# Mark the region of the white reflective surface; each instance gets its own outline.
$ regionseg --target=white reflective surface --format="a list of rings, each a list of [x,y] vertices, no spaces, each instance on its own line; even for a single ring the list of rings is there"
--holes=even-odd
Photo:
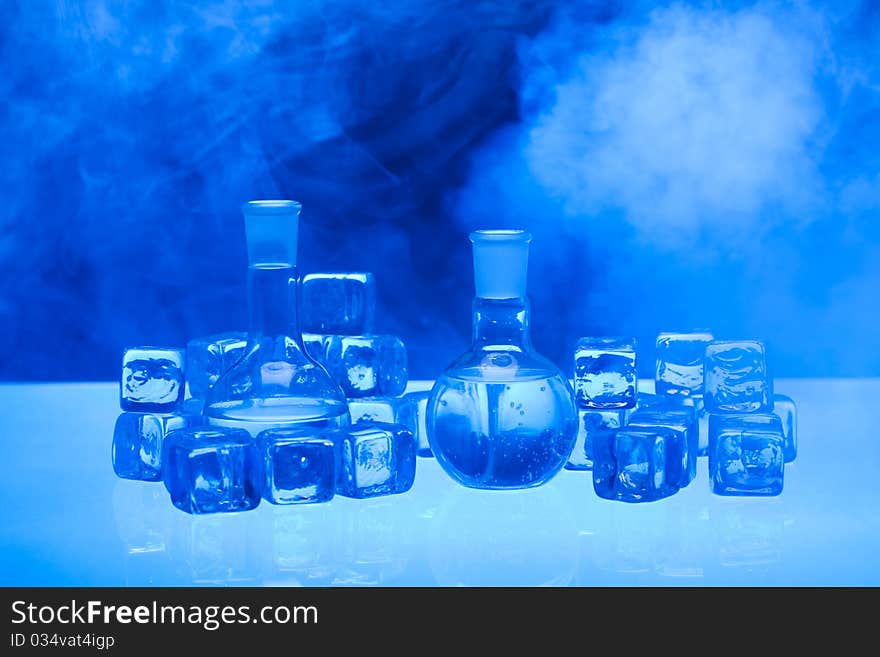
[[[477,491],[456,486],[431,459],[419,459],[415,486],[408,494],[362,501],[340,498],[322,506],[276,507],[264,502],[256,511],[226,516],[188,516],[171,506],[162,484],[117,480],[110,465],[111,434],[118,411],[116,385],[106,384],[2,385],[0,391],[6,410],[0,422],[0,585],[585,585],[649,584],[666,585],[880,585],[880,441],[873,412],[880,393],[880,379],[866,380],[778,380],[777,391],[795,398],[799,412],[799,454],[796,463],[786,465],[785,490],[778,498],[723,498],[710,494],[705,459],[700,459],[697,480],[671,499],[634,506],[600,499],[593,492],[589,473],[564,471],[543,488],[512,492]]]

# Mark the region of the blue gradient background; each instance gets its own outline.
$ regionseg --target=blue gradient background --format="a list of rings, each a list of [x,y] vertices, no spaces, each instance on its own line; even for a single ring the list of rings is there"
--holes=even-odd
[[[576,336],[630,333],[649,343],[659,330],[706,325],[721,335],[766,338],[777,376],[864,376],[880,374],[877,294],[880,263],[880,8],[869,2],[598,3],[404,0],[385,6],[361,2],[24,0],[0,3],[0,195],[0,380],[112,380],[118,376],[118,356],[126,343],[183,344],[188,338],[244,325],[245,245],[238,205],[256,197],[295,197],[304,203],[300,252],[302,271],[372,270],[379,284],[379,330],[399,334],[409,346],[412,377],[433,378],[469,340],[472,281],[467,232],[476,227],[524,227],[535,233],[529,277],[536,347],[565,367]]]

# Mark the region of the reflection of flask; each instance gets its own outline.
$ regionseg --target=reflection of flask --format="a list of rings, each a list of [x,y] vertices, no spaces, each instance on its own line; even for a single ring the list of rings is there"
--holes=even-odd
[[[254,435],[267,428],[302,426],[336,428],[349,424],[349,415],[344,395],[322,367],[308,356],[303,346],[298,324],[298,280],[295,266],[300,204],[294,201],[251,201],[243,206],[248,247],[248,297],[250,320],[247,346],[241,359],[215,383],[207,394],[205,413],[210,424],[244,428]]]
[[[470,350],[454,362],[435,383],[428,405],[427,426],[430,444],[439,463],[453,478],[466,486],[492,489],[523,488],[543,484],[558,472],[570,454],[576,435],[576,415],[571,388],[557,367],[533,351],[529,331],[529,303],[524,295],[530,235],[523,231],[493,230],[472,232],[476,290],[477,294],[473,306],[473,342]]]

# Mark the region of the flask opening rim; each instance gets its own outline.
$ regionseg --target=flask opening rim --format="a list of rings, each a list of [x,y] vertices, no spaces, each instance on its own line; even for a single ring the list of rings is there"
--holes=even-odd
[[[496,242],[496,241],[517,242],[530,243],[532,240],[532,235],[527,231],[519,229],[483,229],[474,231],[469,236],[471,242],[474,243],[491,241]]]
[[[267,199],[265,200],[252,200],[245,203],[241,206],[242,212],[247,215],[270,215],[299,214],[303,205],[298,201],[286,199]]]

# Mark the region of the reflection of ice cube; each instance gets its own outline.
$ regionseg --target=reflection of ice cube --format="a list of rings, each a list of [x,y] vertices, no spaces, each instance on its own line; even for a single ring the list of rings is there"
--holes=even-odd
[[[115,473],[121,478],[149,481],[159,481],[162,476],[162,450],[165,437],[169,432],[189,426],[193,423],[193,416],[185,414],[133,413],[122,413],[117,419],[114,430],[112,446],[112,460]]]
[[[162,585],[174,581],[171,572],[169,554],[174,525],[174,516],[180,514],[168,503],[163,486],[152,483],[137,481],[117,481],[112,494],[113,516],[118,536],[123,546],[124,573],[126,586]]]
[[[664,549],[669,540],[668,511],[668,500],[661,504],[636,506],[623,513],[608,513],[599,518],[590,559],[599,570],[632,576],[653,573],[663,565]]]
[[[635,341],[631,339],[617,338],[583,338],[578,341],[575,351],[575,392],[577,404],[581,408],[605,409],[630,408],[636,406],[636,393],[637,383]]]
[[[332,502],[340,513],[342,534],[338,543],[344,565],[336,572],[332,582],[334,586],[356,586],[373,585],[393,582],[404,573],[409,562],[414,556],[419,559],[424,556],[423,551],[414,547],[416,532],[414,520],[416,516],[410,495],[395,499],[383,498],[359,500],[355,503],[342,499]]]
[[[117,481],[113,491],[112,500],[115,524],[119,538],[129,553],[159,552],[165,551],[171,529],[171,517],[169,513],[177,513],[167,503],[162,487],[147,482]]]
[[[784,439],[781,419],[775,414],[750,413],[731,415],[709,415],[709,468],[713,492],[722,495],[777,495],[783,490],[784,459],[783,452]]]
[[[699,581],[704,575],[707,557],[710,552],[712,537],[709,508],[694,504],[693,499],[687,499],[682,496],[676,496],[664,502],[667,513],[667,529],[662,546],[663,556],[656,573],[662,577],[675,578],[683,585],[691,582],[681,580],[692,580]]]
[[[412,432],[402,425],[368,422],[362,422],[352,427],[344,434],[342,446],[343,463],[338,492],[342,495],[359,498],[406,492],[411,487],[415,477],[416,443]]]
[[[590,470],[593,466],[593,441],[597,435],[607,434],[611,431],[624,425],[626,411],[616,411],[578,410],[579,421],[576,441],[565,467],[570,470]]]
[[[721,504],[712,510],[713,534],[716,540],[718,565],[725,569],[740,569],[750,573],[773,565],[781,561],[784,524],[781,509],[764,501],[759,505],[750,504],[748,500],[741,500],[731,504]],[[726,501],[735,502],[731,499]]]
[[[191,516],[177,513],[177,525],[174,536],[173,553],[179,571],[187,575],[195,585],[220,585],[256,583],[260,575],[261,555],[267,548],[256,539],[260,536],[255,523],[255,514],[244,514],[201,516]]]
[[[752,340],[741,340],[737,341],[718,341],[710,343],[706,348],[704,371],[705,407],[711,413],[721,412],[738,413],[764,411],[770,408],[772,396],[772,382],[768,374],[763,343]]]
[[[402,394],[407,384],[407,353],[403,342],[394,336],[385,335],[363,336],[348,336],[334,335],[327,338],[324,364],[333,379],[343,390],[347,397],[353,398],[373,396],[396,396]]]
[[[182,350],[178,349],[150,347],[128,348],[124,351],[120,387],[120,404],[123,410],[150,412],[170,412],[176,410],[183,401],[185,388],[184,375],[184,358]]]
[[[298,575],[301,582],[311,585],[328,584],[338,565],[338,557],[335,552],[341,543],[339,522],[342,515],[339,509],[335,509],[331,506],[309,507],[299,507],[295,513],[279,507],[272,508],[267,520],[270,524],[274,568],[280,573]]]
[[[780,417],[783,429],[784,445],[783,449],[785,462],[789,462],[794,461],[797,455],[797,411],[795,403],[790,397],[783,395],[777,394],[773,396],[774,406],[773,412]]]
[[[247,338],[246,334],[242,332],[229,332],[221,334],[197,338],[188,342],[186,352],[186,369],[187,379],[190,395],[195,398],[203,399],[209,390],[224,372],[229,370],[244,354]]]
[[[304,276],[302,284],[301,323],[304,332],[345,335],[363,335],[371,333],[375,308],[375,281],[372,273],[315,273]]]
[[[656,340],[656,366],[655,389],[658,395],[691,396],[703,395],[703,366],[706,347],[714,338],[710,333],[703,331],[685,333],[661,333]]]

